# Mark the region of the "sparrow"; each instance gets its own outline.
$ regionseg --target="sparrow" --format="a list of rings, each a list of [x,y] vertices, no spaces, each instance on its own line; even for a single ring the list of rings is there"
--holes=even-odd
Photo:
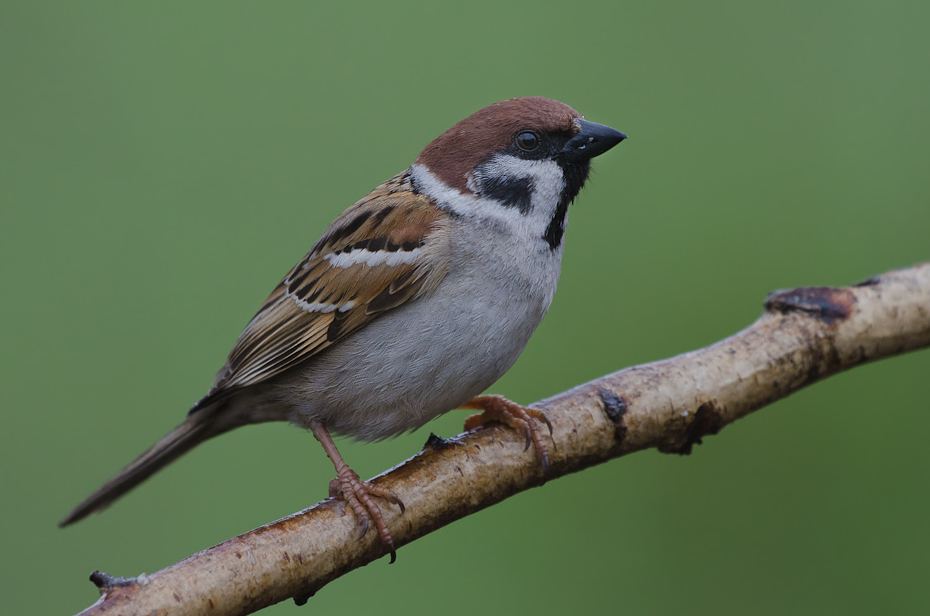
[[[397,495],[361,480],[340,456],[331,434],[374,442],[417,429],[430,420],[457,407],[484,412],[466,420],[466,430],[496,420],[521,431],[534,446],[544,474],[548,467],[548,449],[536,422],[549,423],[544,414],[495,395],[480,395],[513,365],[551,305],[560,274],[568,209],[588,178],[591,160],[627,138],[621,131],[588,121],[565,103],[541,97],[524,97],[497,102],[463,119],[427,145],[409,168],[382,184],[335,219],[303,259],[279,283],[240,336],[207,394],[189,410],[188,418],[82,502],[58,524],[64,527],[100,510],[199,443],[240,426],[269,421],[287,421],[312,431],[332,461],[337,476],[330,484],[330,495],[344,498],[354,512],[362,537],[372,520],[393,563],[396,556],[393,540],[374,496],[405,509]]]

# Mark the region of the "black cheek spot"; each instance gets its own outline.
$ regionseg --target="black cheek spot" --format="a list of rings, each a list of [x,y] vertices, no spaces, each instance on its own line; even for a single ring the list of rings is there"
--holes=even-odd
[[[488,177],[482,183],[482,194],[500,202],[506,207],[513,207],[518,209],[522,215],[526,215],[532,210],[532,203],[533,181],[526,177]]]

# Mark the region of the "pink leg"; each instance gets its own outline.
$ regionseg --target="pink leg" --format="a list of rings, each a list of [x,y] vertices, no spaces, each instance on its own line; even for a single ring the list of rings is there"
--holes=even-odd
[[[358,523],[361,527],[360,538],[367,532],[369,521],[374,519],[382,544],[390,551],[392,564],[396,559],[396,553],[391,536],[380,509],[371,497],[379,496],[400,507],[401,513],[405,512],[405,507],[398,496],[390,491],[360,480],[359,475],[348,466],[339,453],[327,429],[320,422],[310,421],[310,428],[314,435],[320,442],[335,467],[338,476],[330,482],[330,496],[342,496],[355,512]]]

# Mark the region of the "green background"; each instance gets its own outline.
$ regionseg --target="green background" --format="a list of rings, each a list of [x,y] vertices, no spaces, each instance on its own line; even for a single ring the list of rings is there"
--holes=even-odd
[[[63,531],[54,525],[71,507],[178,422],[206,389],[238,334],[270,290],[340,211],[413,160],[422,147],[451,124],[488,103],[522,94],[553,97],[632,138],[596,162],[594,177],[572,210],[561,285],[550,313],[516,366],[492,390],[528,403],[628,365],[655,360],[709,344],[753,322],[770,290],[803,285],[843,285],[930,258],[930,3],[916,2],[531,2],[407,3],[242,2],[3,2],[0,6],[0,269],[2,273],[0,585],[5,613],[67,614],[84,608],[98,597],[87,576],[95,567],[118,576],[153,572],[212,544],[310,505],[323,497],[333,469],[313,437],[284,424],[253,426],[224,436],[194,451],[105,512]],[[375,611],[383,613],[882,614],[926,613],[930,547],[929,352],[923,351],[843,373],[728,427],[685,457],[643,452],[534,489],[403,548],[395,566],[382,559],[331,584],[301,609],[286,601],[266,614]],[[464,414],[456,411],[408,437],[376,445],[339,444],[361,475],[371,476],[419,451],[430,430],[448,436],[460,431]]]

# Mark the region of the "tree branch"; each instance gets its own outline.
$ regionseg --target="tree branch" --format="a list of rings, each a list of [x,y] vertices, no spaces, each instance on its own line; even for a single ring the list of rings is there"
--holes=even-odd
[[[553,426],[550,480],[629,453],[654,447],[664,452],[686,454],[706,436],[741,417],[822,378],[866,362],[930,346],[930,262],[885,274],[848,288],[809,287],[773,293],[767,298],[763,315],[748,328],[707,348],[609,374],[534,405],[546,412]],[[80,614],[115,612],[122,614],[247,614],[291,597],[300,603],[335,578],[385,555],[376,532],[359,539],[354,517],[340,502],[329,499],[310,508],[212,547],[151,575],[123,579],[96,572],[90,578],[101,590],[101,599]],[[397,493],[407,505],[404,515],[390,507],[383,509],[398,548],[439,528],[544,482],[534,451],[525,451],[523,436],[506,427],[484,427],[447,441],[431,436],[423,452],[377,478],[374,483]]]

